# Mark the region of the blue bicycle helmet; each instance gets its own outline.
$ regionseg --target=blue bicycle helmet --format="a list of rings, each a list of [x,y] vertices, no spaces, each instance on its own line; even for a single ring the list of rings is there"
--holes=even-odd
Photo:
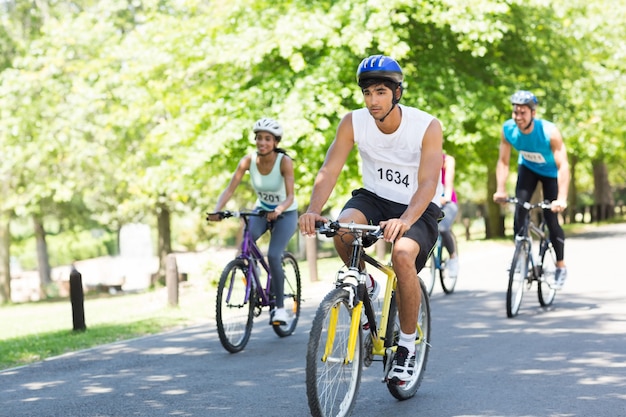
[[[401,84],[403,80],[403,75],[401,67],[393,58],[383,55],[373,55],[362,60],[357,70],[357,81],[360,87],[361,86],[361,82],[367,79],[377,78],[389,80],[396,83]]]
[[[532,93],[524,90],[521,90],[514,93],[511,97],[511,104],[516,105],[525,105],[534,110],[538,104],[538,100],[536,96]]]

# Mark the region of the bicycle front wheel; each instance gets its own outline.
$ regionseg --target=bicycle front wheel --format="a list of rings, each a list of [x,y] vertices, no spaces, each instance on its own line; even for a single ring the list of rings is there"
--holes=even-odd
[[[538,285],[538,297],[540,305],[544,307],[550,306],[554,301],[557,291],[553,284],[554,284],[556,271],[556,254],[552,245],[548,243],[548,245],[542,257],[542,273]]]
[[[526,278],[528,274],[528,247],[525,241],[518,241],[516,245],[509,273],[509,278],[506,301],[507,317],[511,318],[517,315],[522,301],[524,289],[526,282]]]
[[[295,258],[291,253],[285,252],[282,259],[282,265],[284,272],[284,307],[289,314],[291,319],[286,325],[273,325],[273,329],[278,336],[283,337],[291,335],[294,331],[297,325],[300,313],[301,303],[301,281],[299,267]]]
[[[430,348],[431,332],[431,320],[429,298],[427,293],[427,289],[423,283],[420,283],[422,297],[418,315],[417,333],[415,357],[415,374],[411,380],[402,385],[395,384],[390,381],[387,383],[387,387],[392,396],[399,400],[405,400],[413,397],[420,386],[424,376]],[[395,326],[400,327],[395,317],[398,312],[394,311],[389,314],[390,320],[393,320]],[[397,309],[396,303],[393,302],[390,309]],[[399,327],[396,336],[399,337]],[[393,325],[390,322],[388,326]],[[396,339],[395,344],[398,344]]]
[[[363,362],[362,341],[362,336],[360,328],[357,332],[357,341],[354,352],[348,352],[348,345],[353,311],[350,305],[351,297],[349,291],[345,289],[339,288],[331,291],[321,303],[315,315],[309,337],[306,360],[306,382],[308,402],[311,413],[314,417],[338,417],[349,416],[355,404],[360,382]],[[353,355],[352,360],[347,359],[349,353]]]
[[[242,259],[234,259],[226,266],[221,275],[217,290],[216,311],[216,323],[220,342],[226,350],[232,353],[236,353],[243,350],[249,340],[252,330],[255,301],[254,293],[246,300],[246,295],[248,283],[248,267]]]
[[[435,253],[438,250],[435,248],[430,255],[424,269],[426,273],[422,274],[422,281],[424,284],[428,295],[431,295],[434,288],[435,283],[437,275],[439,270],[437,266],[437,261]]]

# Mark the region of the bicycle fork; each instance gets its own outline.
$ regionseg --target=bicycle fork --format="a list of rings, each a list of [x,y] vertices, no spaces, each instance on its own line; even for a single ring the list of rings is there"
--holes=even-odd
[[[353,308],[351,320],[349,336],[346,350],[343,362],[345,364],[351,363],[354,359],[354,355],[360,329],[360,323],[361,311],[363,307],[363,302],[359,301]],[[334,305],[330,312],[328,332],[324,354],[322,358],[322,362],[326,362],[332,352],[335,339],[340,307],[339,305]]]

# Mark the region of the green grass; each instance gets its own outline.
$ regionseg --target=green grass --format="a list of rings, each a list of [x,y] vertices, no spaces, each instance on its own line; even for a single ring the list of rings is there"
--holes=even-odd
[[[87,330],[73,332],[72,307],[68,299],[0,306],[0,370],[39,361],[52,356],[117,341],[155,333],[207,319],[209,315],[209,297],[208,286],[187,285],[180,288],[178,307],[168,306],[166,289],[161,289],[140,294],[122,294],[114,296],[99,297],[87,296],[84,302],[85,318]]]
[[[52,331],[12,338],[0,341],[0,369],[9,368],[42,360],[46,358],[103,344],[159,332],[176,323],[176,321],[170,321],[159,318],[142,320],[135,322],[123,324],[101,324],[88,329],[84,332],[74,332],[66,330]]]
[[[69,299],[65,299],[0,306],[0,369],[11,368],[43,360],[50,357],[104,344],[157,333],[194,324],[213,321],[215,309],[214,300],[215,289],[220,271],[215,271],[208,278],[190,276],[188,282],[181,283],[179,287],[179,302],[177,307],[168,306],[167,288],[163,288],[138,294],[98,295],[86,294],[84,303],[86,331],[73,332],[72,307]],[[329,281],[333,279],[340,263],[337,257],[318,260],[318,275]],[[304,292],[310,283],[308,262],[299,261]]]

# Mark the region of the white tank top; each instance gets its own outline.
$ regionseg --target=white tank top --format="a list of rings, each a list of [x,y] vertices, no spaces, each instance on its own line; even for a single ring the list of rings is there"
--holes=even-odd
[[[355,144],[357,144],[362,163],[363,187],[381,197],[399,203],[408,205],[419,186],[418,181],[418,173],[421,155],[423,137],[434,116],[415,108],[398,105],[402,111],[402,117],[400,125],[396,131],[390,134],[386,134],[380,131],[366,107],[352,112],[352,120]],[[443,192],[443,186],[440,178],[437,190],[431,201],[440,206],[440,197]]]

